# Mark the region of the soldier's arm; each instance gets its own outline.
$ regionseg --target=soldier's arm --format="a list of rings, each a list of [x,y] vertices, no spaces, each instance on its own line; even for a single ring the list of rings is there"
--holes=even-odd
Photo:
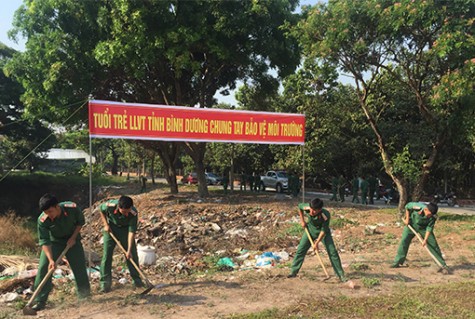
[[[51,245],[42,245],[42,250],[45,254],[49,262],[49,264],[48,269],[50,270],[55,268],[55,262],[53,258],[52,248]]]
[[[107,211],[106,206],[105,208],[105,203],[104,203],[100,205],[100,215],[103,225],[103,230],[106,232],[110,232],[110,227],[107,221],[106,215]]]
[[[303,203],[298,205],[299,210],[299,214],[301,225],[304,228],[308,227],[307,226],[306,221],[305,223],[304,213],[303,213],[305,209],[309,209],[309,207],[308,206],[304,206],[304,204]]]
[[[331,232],[330,229],[329,224],[330,226],[330,219],[323,211],[322,213],[322,217],[324,221],[322,227],[322,228],[316,241],[315,242],[315,248],[318,248],[318,243],[320,243],[326,235],[326,234]]]
[[[41,215],[38,221],[37,228],[38,232],[39,244],[40,245],[42,250],[47,258],[49,262],[49,269],[53,269],[55,266],[55,262],[53,258],[50,235],[49,229],[44,225],[45,219],[46,221],[46,215]]]
[[[135,234],[137,229],[138,223],[138,212],[135,207],[132,207],[131,213],[132,217],[129,221],[128,234],[128,246],[126,256],[129,260],[132,256],[132,248],[134,244],[135,246]]]
[[[67,245],[68,247],[72,247],[76,242],[77,236],[79,235],[81,228],[82,230],[82,225],[77,225],[73,233],[69,239],[68,240]]]
[[[128,232],[128,250],[127,248],[126,258],[128,259],[132,258],[132,248],[135,243],[135,232]]]
[[[410,219],[410,213],[408,209],[405,210],[405,215],[404,222],[406,226],[409,225]]]

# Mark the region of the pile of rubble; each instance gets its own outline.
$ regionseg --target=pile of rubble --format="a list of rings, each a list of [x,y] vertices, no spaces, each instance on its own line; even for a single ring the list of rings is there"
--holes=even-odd
[[[156,273],[165,273],[172,274],[202,270],[213,265],[203,262],[203,256],[217,256],[228,258],[239,257],[234,260],[235,266],[249,267],[249,263],[242,257],[248,253],[249,259],[254,259],[254,264],[258,262],[255,257],[265,252],[278,252],[284,250],[284,258],[288,258],[287,248],[293,249],[298,243],[298,238],[288,238],[284,236],[276,236],[276,231],[282,223],[288,224],[291,217],[283,208],[282,202],[265,207],[276,206],[272,208],[263,208],[259,205],[233,204],[222,204],[220,199],[206,202],[202,199],[191,196],[173,196],[159,197],[148,194],[133,196],[135,204],[139,211],[139,225],[136,237],[139,247],[145,246],[155,251],[157,255],[157,261],[147,270]],[[82,229],[83,244],[100,255],[102,248],[102,224],[98,207],[102,201],[95,204],[92,212],[85,211],[87,226]],[[116,253],[121,254],[117,249]]]

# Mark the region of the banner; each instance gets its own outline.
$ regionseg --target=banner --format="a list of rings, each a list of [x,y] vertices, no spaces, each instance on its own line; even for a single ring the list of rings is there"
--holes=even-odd
[[[180,141],[211,142],[251,143],[272,144],[304,144],[305,134],[305,115],[295,114],[243,111],[219,109],[208,109],[188,107],[113,102],[109,101],[91,100],[89,104],[89,132],[91,137],[100,138],[119,138],[149,140]]]

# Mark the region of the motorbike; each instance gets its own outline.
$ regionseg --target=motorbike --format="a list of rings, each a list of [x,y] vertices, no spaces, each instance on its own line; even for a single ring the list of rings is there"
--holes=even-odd
[[[434,194],[434,202],[438,204],[446,204],[451,207],[453,207],[457,204],[456,201],[456,197],[454,193],[455,192],[449,192],[447,193],[438,193]]]

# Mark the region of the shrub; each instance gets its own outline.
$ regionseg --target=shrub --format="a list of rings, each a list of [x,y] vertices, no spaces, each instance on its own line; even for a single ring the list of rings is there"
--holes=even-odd
[[[36,244],[37,240],[35,234],[34,227],[31,222],[29,223],[27,219],[18,217],[13,213],[10,212],[0,217],[0,225],[2,225],[2,230],[0,233],[0,254],[10,255],[21,254],[25,254],[27,255],[36,253]]]

